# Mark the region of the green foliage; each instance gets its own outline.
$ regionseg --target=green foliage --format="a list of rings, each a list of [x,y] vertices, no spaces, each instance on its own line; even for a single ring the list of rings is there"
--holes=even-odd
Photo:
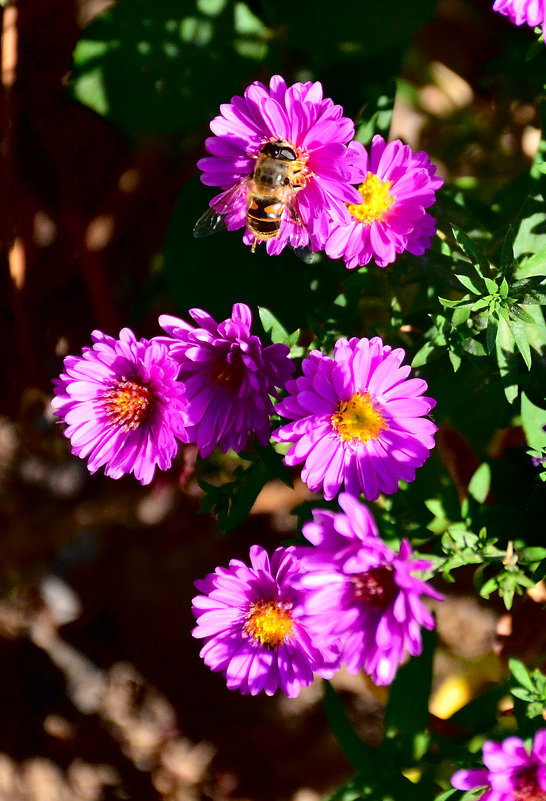
[[[542,715],[546,709],[546,677],[538,668],[531,672],[528,671],[524,664],[512,656],[509,661],[510,672],[513,679],[511,690],[512,695],[517,699],[524,702],[524,708],[526,717],[532,719]]]
[[[217,516],[219,529],[224,533],[229,533],[239,526],[247,517],[259,493],[266,483],[273,478],[277,478],[284,482],[287,486],[292,487],[292,480],[289,472],[282,461],[282,457],[270,446],[263,448],[255,442],[254,447],[254,453],[243,452],[240,457],[251,464],[247,466],[239,465],[234,472],[234,480],[221,486],[216,486],[204,481],[199,482],[201,488],[205,493],[202,499],[200,513],[213,512]]]

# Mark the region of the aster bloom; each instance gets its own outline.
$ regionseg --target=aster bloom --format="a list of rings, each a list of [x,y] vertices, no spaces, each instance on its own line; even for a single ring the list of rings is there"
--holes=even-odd
[[[288,397],[276,404],[276,411],[291,422],[273,431],[273,440],[294,443],[283,459],[289,467],[304,462],[301,477],[313,492],[322,490],[327,501],[333,499],[343,484],[347,492],[356,497],[362,491],[368,500],[375,500],[381,492],[391,494],[397,491],[399,479],[414,481],[416,468],[422,466],[434,445],[435,423],[424,417],[435,405],[434,399],[422,396],[428,386],[423,379],[409,377],[411,366],[400,366],[406,353],[401,349],[393,350],[378,337],[371,339],[340,339],[336,342],[333,359],[314,349],[302,364],[303,376],[286,382]]]
[[[233,190],[254,172],[257,157],[266,143],[282,141],[292,149],[301,167],[296,179],[297,207],[303,226],[295,221],[290,213],[284,213],[279,235],[266,241],[268,254],[279,254],[288,242],[295,248],[311,244],[316,250],[322,247],[328,229],[325,211],[337,220],[349,220],[346,204],[360,201],[358,192],[350,185],[347,144],[354,136],[354,123],[343,115],[343,108],[324,96],[320,82],[295,83],[289,87],[280,75],[271,77],[269,88],[256,81],[246,89],[243,97],[236,96],[220,107],[221,113],[209,124],[214,136],[207,139],[204,146],[210,155],[197,162],[203,173],[200,180],[206,185],[219,187],[225,191],[211,200],[210,205],[225,217],[228,230],[235,230],[245,225],[248,192]],[[245,244],[254,244],[256,236],[247,228],[244,237]]]
[[[198,624],[192,632],[194,637],[206,639],[200,654],[211,670],[224,672],[228,689],[239,689],[241,693],[255,695],[262,691],[272,696],[278,688],[289,697],[297,697],[301,688],[310,684],[316,672],[325,677],[331,677],[337,665],[337,653],[324,640],[324,636],[309,629],[302,605],[303,592],[294,588],[294,581],[301,575],[301,564],[295,555],[294,547],[276,549],[271,559],[262,547],[255,545],[250,550],[250,566],[239,560],[231,560],[227,569],[219,567],[204,579],[196,581],[195,585],[202,594],[193,598],[193,612]]]
[[[510,737],[499,743],[487,740],[483,746],[483,761],[486,765],[486,769],[460,770],[451,777],[451,782],[454,787],[461,790],[470,790],[484,787],[484,793],[478,797],[484,801],[543,801],[546,797],[546,728],[536,732],[530,751],[525,746],[524,742],[519,737]]]
[[[543,33],[546,19],[546,9],[544,0],[494,0],[493,9],[503,15],[508,17],[513,24],[520,26],[526,24],[533,28],[539,26],[543,26]]]
[[[415,576],[414,572],[428,569],[432,565],[427,560],[413,559],[411,545],[404,539],[397,554],[380,539],[370,511],[349,494],[340,494],[339,501],[343,514],[319,509],[313,511],[314,520],[304,525],[303,534],[315,547],[301,547],[298,552],[305,566],[299,586],[308,591],[303,605],[314,625],[326,635],[342,642],[341,657],[349,673],[355,674],[363,669],[378,686],[391,683],[406,651],[414,657],[422,652],[421,626],[429,630],[434,629],[434,618],[421,601],[422,595],[441,600],[442,596],[428,584]]]
[[[169,468],[178,449],[177,439],[185,440],[183,417],[185,409],[184,390],[177,378],[179,365],[171,356],[167,345],[155,340],[137,339],[131,329],[123,328],[117,340],[97,330],[92,333],[93,346],[84,348],[81,356],[67,356],[64,361],[64,372],[54,382],[55,397],[52,401],[53,410],[67,426],[63,433],[71,440],[73,453],[81,458],[88,458],[88,468],[92,474],[104,465],[106,475],[116,479],[131,471],[142,484],[151,483],[156,466],[163,470]]]
[[[255,436],[262,445],[267,445],[270,437],[270,418],[273,408],[270,396],[278,397],[277,387],[282,389],[296,367],[288,357],[289,347],[279,343],[264,347],[258,337],[250,333],[252,318],[251,310],[244,303],[233,304],[231,317],[218,324],[208,313],[200,309],[193,309],[188,312],[197,325],[193,326],[180,319],[167,315],[160,316],[159,323],[170,336],[171,353],[180,362],[180,377],[185,387],[185,395],[188,405],[185,422],[188,441],[197,444],[201,455],[205,457],[211,454],[217,445],[225,452],[230,448],[238,452],[246,447],[249,434]]]
[[[326,254],[334,259],[343,258],[349,270],[366,264],[373,258],[378,267],[385,267],[396,259],[397,255],[406,250],[415,255],[422,255],[430,246],[431,237],[436,233],[435,220],[425,210],[435,203],[435,192],[444,184],[424,151],[415,152],[398,139],[387,144],[379,134],[372,139],[369,156],[362,143],[354,141],[349,146],[353,159],[353,182],[358,182],[359,201],[348,206],[351,220],[345,223],[333,222],[325,247]]]

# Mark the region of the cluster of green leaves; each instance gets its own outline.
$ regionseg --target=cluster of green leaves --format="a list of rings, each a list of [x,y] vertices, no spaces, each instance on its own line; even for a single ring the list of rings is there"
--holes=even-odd
[[[537,668],[530,672],[521,661],[513,657],[509,661],[510,672],[513,679],[513,682],[510,690],[513,696],[523,702],[523,710],[526,717],[531,719],[546,715],[546,676]]]
[[[514,594],[520,594],[532,587],[546,575],[546,548],[527,546],[524,539],[520,538],[508,541],[505,547],[499,547],[499,537],[488,533],[487,525],[480,525],[484,519],[484,503],[491,492],[491,468],[484,462],[476,471],[469,482],[468,491],[461,504],[461,520],[450,520],[440,500],[433,498],[424,502],[434,518],[426,527],[441,538],[442,556],[430,556],[434,563],[434,572],[441,572],[444,579],[449,582],[456,581],[453,571],[464,566],[476,565],[474,584],[481,597],[488,599],[494,591],[502,598],[507,609],[512,607]]]

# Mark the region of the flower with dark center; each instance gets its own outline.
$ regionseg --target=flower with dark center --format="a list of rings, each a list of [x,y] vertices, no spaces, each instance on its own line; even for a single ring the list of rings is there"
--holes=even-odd
[[[467,791],[483,788],[483,794],[477,797],[484,801],[546,801],[546,728],[537,731],[529,748],[519,737],[510,737],[500,742],[486,741],[483,746],[483,760],[485,768],[459,770],[451,778],[452,785],[458,789]]]
[[[231,317],[218,324],[207,312],[200,309],[190,309],[189,314],[198,325],[192,325],[176,317],[162,315],[159,319],[160,324],[170,337],[162,340],[168,343],[172,354],[180,364],[180,378],[183,382],[188,406],[186,428],[189,443],[197,443],[201,456],[206,457],[218,446],[225,453],[230,447],[238,453],[247,446],[249,435],[256,437],[260,444],[267,445],[270,437],[270,418],[274,410],[270,396],[278,397],[277,389],[283,388],[295,367],[289,356],[289,348],[281,343],[264,347],[258,337],[251,334],[252,314],[248,306],[240,303],[233,306]]]
[[[406,652],[415,657],[422,652],[421,627],[432,630],[435,621],[420,599],[425,596],[441,600],[442,596],[426,582],[414,574],[430,567],[429,561],[414,558],[410,544],[403,540],[398,553],[387,546],[379,536],[372,516],[366,507],[348,494],[342,494],[338,499],[344,513],[316,509],[313,513],[314,520],[304,525],[303,534],[315,547],[300,547],[297,552],[306,568],[298,585],[307,591],[304,602],[305,611],[318,629],[339,640],[342,648],[341,660],[346,663],[348,672],[355,674],[362,670],[369,674],[376,684],[390,684]]]

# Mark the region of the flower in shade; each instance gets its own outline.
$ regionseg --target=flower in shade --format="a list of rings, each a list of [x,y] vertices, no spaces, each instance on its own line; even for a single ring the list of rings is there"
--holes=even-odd
[[[427,560],[413,559],[411,545],[404,539],[397,554],[380,539],[370,511],[350,495],[340,494],[339,502],[344,514],[318,509],[313,512],[314,520],[304,525],[303,534],[315,547],[301,547],[299,552],[305,567],[298,586],[307,591],[304,607],[314,625],[326,635],[342,642],[341,657],[351,674],[364,670],[379,685],[390,684],[406,652],[415,657],[422,652],[421,627],[431,630],[434,626],[434,618],[421,601],[422,595],[441,600],[442,596],[427,583],[415,576],[415,572],[428,569],[431,565]]]
[[[499,743],[487,740],[483,746],[483,759],[486,769],[459,770],[451,777],[451,782],[455,788],[462,790],[471,790],[483,787],[484,793],[478,797],[484,801],[543,801],[546,797],[546,729],[541,729],[536,733],[529,751],[519,737],[510,737]]]
[[[279,235],[266,241],[268,254],[279,254],[288,242],[295,248],[312,244],[317,250],[323,245],[328,228],[326,212],[338,220],[349,220],[346,204],[358,202],[359,195],[349,182],[350,173],[346,143],[354,136],[354,123],[344,115],[343,108],[324,96],[320,82],[295,83],[289,87],[280,75],[271,78],[268,88],[259,82],[251,83],[242,96],[236,96],[220,107],[221,114],[212,120],[210,126],[214,136],[207,139],[205,145],[209,155],[197,163],[202,172],[201,180],[205,185],[221,187],[225,191],[211,200],[210,205],[224,216],[229,231],[245,226],[248,192],[237,189],[245,179],[252,175],[260,152],[267,143],[280,141],[291,149],[297,160],[299,171],[291,184],[296,187],[294,203],[304,226],[294,220],[294,214],[285,211]],[[248,244],[253,244],[256,236],[247,228],[243,239]]]
[[[297,697],[301,688],[311,683],[315,672],[324,677],[331,677],[337,665],[337,653],[325,642],[322,634],[309,629],[302,605],[303,592],[294,588],[294,582],[301,576],[301,564],[295,555],[294,547],[276,549],[271,559],[263,548],[255,544],[250,550],[250,567],[240,560],[232,560],[227,568],[219,567],[204,579],[196,581],[195,585],[202,594],[193,598],[193,612],[198,622],[192,636],[206,640],[200,654],[211,670],[224,672],[229,689],[239,689],[241,693],[255,695],[262,691],[272,696],[278,688],[289,697]]]
[[[398,140],[388,143],[378,134],[372,139],[369,156],[362,143],[354,141],[350,145],[353,161],[353,183],[358,182],[359,201],[347,207],[351,217],[348,222],[333,222],[325,247],[326,254],[332,258],[343,258],[348,269],[353,269],[366,264],[373,258],[379,267],[385,267],[396,259],[397,255],[406,250],[415,255],[422,255],[430,246],[431,237],[436,233],[435,220],[425,210],[435,203],[435,192],[444,184],[424,151],[415,152],[407,145]]]
[[[405,352],[401,349],[393,350],[378,337],[371,339],[339,339],[336,343],[333,359],[314,349],[302,364],[303,375],[286,383],[287,397],[276,405],[276,411],[291,422],[275,430],[272,435],[276,441],[294,443],[284,458],[287,465],[292,466],[303,462],[302,479],[312,491],[322,490],[326,499],[333,499],[343,485],[348,493],[358,496],[362,491],[368,500],[375,500],[381,492],[391,494],[397,491],[399,479],[413,481],[417,467],[422,466],[434,445],[435,424],[425,417],[435,405],[435,400],[422,396],[428,386],[421,378],[408,378],[412,368],[401,365]]]
[[[544,30],[544,25],[546,21],[546,9],[543,0],[494,0],[493,9],[503,15],[508,17],[512,23],[519,26],[523,24],[526,24],[534,28],[542,25]]]
[[[172,354],[180,362],[180,377],[185,387],[185,395],[188,405],[185,422],[188,442],[196,443],[203,458],[210,455],[217,445],[225,452],[230,448],[238,452],[246,447],[249,434],[254,435],[263,446],[268,444],[270,436],[270,418],[273,408],[270,396],[278,397],[276,387],[283,388],[295,368],[288,356],[289,348],[279,343],[263,347],[259,337],[251,335],[252,313],[247,305],[241,303],[233,305],[231,317],[218,324],[208,313],[200,309],[193,309],[188,312],[197,325],[193,326],[180,319],[167,315],[160,316],[159,323],[168,334]]]
[[[131,471],[142,484],[151,483],[156,467],[167,470],[178,450],[177,438],[185,442],[184,417],[185,405],[183,385],[177,380],[179,365],[170,355],[168,346],[156,340],[137,339],[131,329],[123,328],[118,340],[99,331],[92,332],[93,347],[84,347],[81,357],[69,356],[64,359],[64,372],[54,382],[55,396],[51,403],[56,414],[67,426],[63,433],[71,440],[73,454],[87,459],[91,474],[104,465],[106,475],[116,479]]]

